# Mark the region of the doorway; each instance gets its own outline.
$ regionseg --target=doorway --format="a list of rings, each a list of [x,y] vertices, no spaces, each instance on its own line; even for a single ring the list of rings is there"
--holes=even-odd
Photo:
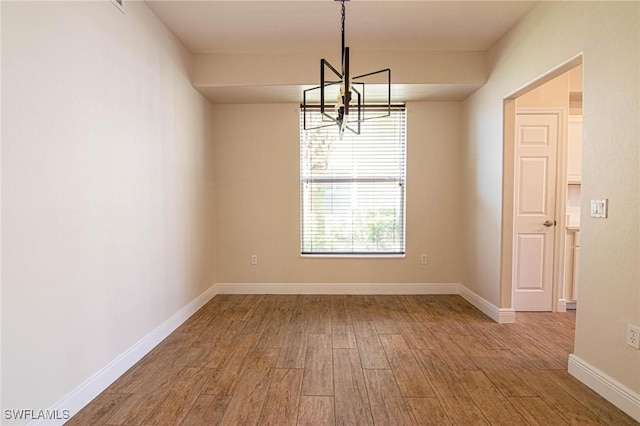
[[[581,132],[577,132],[576,122],[582,124],[582,57],[578,56],[505,99],[504,104],[504,139],[502,251],[501,289],[503,301],[510,301],[514,311],[546,311],[563,312],[577,306],[579,247],[580,163]]]

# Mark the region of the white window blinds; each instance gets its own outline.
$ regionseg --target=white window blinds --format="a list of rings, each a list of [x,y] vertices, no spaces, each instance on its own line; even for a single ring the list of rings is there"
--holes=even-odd
[[[301,254],[334,255],[403,255],[405,251],[406,116],[404,108],[394,108],[390,116],[367,121],[362,124],[360,136],[346,130],[343,139],[339,140],[337,125],[305,131],[301,120],[300,130]],[[319,112],[313,112],[310,119],[319,123],[321,119]],[[307,111],[308,121],[311,114]]]

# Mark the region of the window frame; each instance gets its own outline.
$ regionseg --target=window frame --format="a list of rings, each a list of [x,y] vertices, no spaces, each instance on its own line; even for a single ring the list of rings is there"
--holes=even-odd
[[[338,129],[334,126],[305,131],[303,126],[304,112],[300,110],[300,129],[299,142],[300,156],[299,160],[300,196],[300,257],[308,258],[406,258],[406,236],[407,176],[407,111],[405,105],[394,105],[391,111],[394,116],[391,120],[400,120],[399,130],[394,134],[399,140],[398,144],[401,148],[401,164],[396,175],[376,178],[338,177],[333,178],[327,177],[319,177],[315,178],[311,175],[305,176],[303,137],[304,132],[332,132],[338,133]],[[398,251],[384,251],[340,250],[330,251],[314,250],[305,250],[305,184],[324,183],[350,183],[396,183],[403,188],[400,193],[395,216],[401,223],[393,229],[399,237]],[[368,126],[370,122],[364,122],[362,126]],[[360,136],[354,135],[355,139]],[[400,117],[396,116],[400,112]]]

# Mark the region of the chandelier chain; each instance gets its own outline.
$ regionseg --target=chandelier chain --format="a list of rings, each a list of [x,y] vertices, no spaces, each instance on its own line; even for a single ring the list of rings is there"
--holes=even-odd
[[[345,14],[346,16],[345,9],[345,4],[344,0],[342,0],[341,3],[341,18],[342,32],[344,35],[345,19]]]
[[[345,45],[345,18],[346,14],[345,9],[345,0],[341,0],[341,40],[342,48],[341,53],[342,72],[344,76],[344,63],[345,57],[344,59]]]

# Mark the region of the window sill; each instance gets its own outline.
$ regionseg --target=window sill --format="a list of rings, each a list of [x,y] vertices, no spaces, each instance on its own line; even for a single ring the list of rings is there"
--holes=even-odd
[[[406,254],[301,254],[300,257],[303,258],[321,258],[344,259],[395,259],[401,259],[406,258]]]

